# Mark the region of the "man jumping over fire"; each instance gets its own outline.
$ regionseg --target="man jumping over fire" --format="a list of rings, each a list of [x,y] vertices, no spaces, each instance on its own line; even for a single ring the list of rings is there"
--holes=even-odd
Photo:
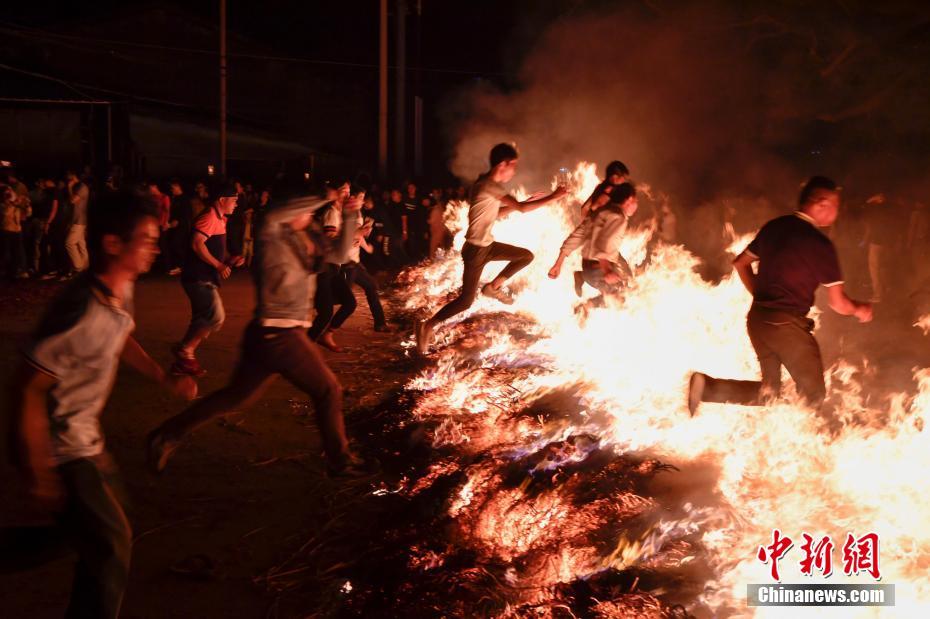
[[[575,290],[580,297],[582,284],[586,282],[604,295],[615,293],[623,282],[631,276],[630,267],[619,252],[619,246],[626,231],[629,219],[636,211],[638,206],[635,187],[628,182],[613,187],[610,193],[603,193],[593,199],[589,210],[582,221],[562,244],[558,258],[548,274],[551,279],[558,278],[565,259],[578,248],[582,248],[582,267],[580,284],[576,277]]]
[[[474,302],[482,272],[486,264],[493,261],[509,261],[498,276],[481,288],[483,294],[506,304],[513,304],[513,299],[501,288],[506,281],[533,261],[533,254],[527,249],[496,242],[492,235],[492,228],[496,220],[514,211],[526,213],[547,204],[554,203],[568,192],[560,185],[550,194],[520,202],[508,194],[503,185],[514,177],[519,155],[514,144],[502,143],[493,147],[490,153],[490,171],[478,177],[471,190],[468,227],[462,253],[464,265],[463,284],[459,296],[444,306],[430,319],[418,322],[416,326],[417,351],[423,356],[427,353],[436,327],[444,321],[468,309]]]
[[[839,314],[855,316],[862,324],[872,319],[872,304],[852,300],[845,293],[836,250],[832,242],[820,229],[831,226],[837,218],[840,202],[839,187],[829,178],[815,176],[806,183],[800,194],[798,212],[775,219],[765,224],[751,243],[733,262],[738,275],[754,299],[747,320],[749,337],[760,362],[762,382],[716,379],[701,373],[694,373],[690,380],[688,403],[690,413],[694,415],[701,401],[757,405],[779,395],[781,386],[781,365],[785,367],[795,381],[799,395],[814,409],[819,409],[825,398],[823,367],[819,346],[812,334],[813,322],[808,316],[818,285],[828,288],[830,307]],[[753,262],[759,262],[758,272],[753,272]]]

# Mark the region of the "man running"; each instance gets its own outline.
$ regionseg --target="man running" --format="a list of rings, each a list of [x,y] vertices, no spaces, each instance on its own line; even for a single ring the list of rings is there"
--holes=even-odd
[[[490,171],[478,177],[470,193],[469,222],[462,254],[464,264],[463,283],[459,296],[440,309],[432,318],[416,323],[417,351],[426,355],[436,327],[444,321],[468,309],[475,301],[482,272],[486,264],[493,261],[508,261],[498,276],[481,288],[483,294],[506,304],[513,304],[513,299],[501,288],[506,281],[533,261],[533,254],[527,249],[496,242],[492,234],[493,225],[498,219],[515,211],[528,213],[544,205],[556,202],[568,192],[560,185],[549,195],[520,202],[508,194],[503,185],[514,178],[519,156],[514,144],[502,143],[493,147],[490,152]]]
[[[115,193],[103,196],[89,209],[87,239],[91,266],[52,302],[25,352],[25,358],[16,381],[12,406],[15,423],[12,437],[18,461],[33,499],[54,514],[54,526],[13,528],[0,531],[0,572],[31,567],[55,558],[70,547],[78,554],[67,617],[90,617],[114,619],[118,616],[129,573],[132,533],[123,505],[120,479],[105,447],[100,417],[111,392],[120,361],[187,400],[196,397],[196,385],[191,377],[166,375],[133,338],[133,291],[137,276],[148,271],[158,253],[159,228],[156,208],[141,196]],[[122,415],[132,411],[111,411]]]
[[[775,219],[765,224],[751,243],[734,261],[734,268],[754,300],[747,318],[749,337],[760,362],[762,381],[740,381],[716,379],[701,373],[694,373],[690,380],[688,407],[693,416],[701,402],[723,402],[758,406],[767,399],[778,396],[781,389],[781,368],[783,364],[795,382],[800,396],[814,409],[819,409],[826,396],[821,352],[812,332],[814,324],[807,316],[814,302],[815,291],[821,284],[828,289],[830,307],[839,314],[855,316],[862,324],[872,319],[872,304],[852,300],[846,295],[836,250],[832,242],[821,230],[833,224],[838,216],[841,192],[833,180],[816,175],[806,183],[800,194],[798,212]],[[752,267],[754,262],[759,262],[757,274]]]
[[[240,358],[228,384],[164,423],[148,435],[148,461],[151,469],[160,473],[186,436],[212,419],[243,409],[256,402],[279,374],[310,396],[313,403],[318,427],[323,439],[327,470],[333,476],[362,476],[370,474],[363,461],[350,450],[345,431],[342,409],[343,394],[341,384],[307,333],[313,288],[330,242],[324,235],[306,232],[315,211],[337,198],[332,189],[326,198],[306,197],[295,198],[268,212],[258,236],[253,271],[256,283],[257,301],[254,317],[245,331]],[[346,200],[341,209],[343,234],[340,238],[341,247],[333,250],[345,253],[354,240],[361,200],[351,198]]]
[[[201,377],[206,373],[195,357],[198,346],[211,334],[221,328],[225,320],[225,311],[219,291],[220,281],[229,277],[233,268],[244,264],[241,256],[227,257],[226,230],[228,218],[237,208],[238,194],[234,185],[227,185],[221,189],[210,207],[198,216],[194,223],[190,241],[190,246],[181,275],[182,286],[190,301],[192,316],[189,326],[182,340],[171,349],[176,358],[171,372]]]

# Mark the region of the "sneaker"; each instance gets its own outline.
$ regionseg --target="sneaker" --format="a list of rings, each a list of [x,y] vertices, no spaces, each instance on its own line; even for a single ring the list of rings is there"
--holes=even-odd
[[[504,304],[509,305],[514,303],[513,297],[511,296],[502,289],[496,289],[489,283],[483,286],[481,290],[484,295],[495,299]]]
[[[328,330],[322,334],[317,341],[317,344],[333,352],[338,353],[344,352],[344,349],[335,342],[334,337],[331,330]]]
[[[176,276],[181,274],[182,270],[181,268],[177,267],[171,269],[166,273],[170,276]]]
[[[158,474],[162,473],[166,466],[168,461],[180,444],[175,441],[169,441],[161,434],[156,429],[148,434],[146,442],[146,462],[148,467],[151,472]]]
[[[205,376],[207,372],[199,363],[195,358],[188,358],[177,356],[170,369],[170,373],[177,375],[189,375],[198,378]]]
[[[573,273],[574,281],[574,291],[577,297],[581,297],[583,293],[583,289],[584,281],[582,272],[577,271]]]
[[[688,405],[689,412],[692,417],[696,414],[698,408],[701,403],[706,384],[706,375],[702,373],[696,372],[691,375],[689,382]]]
[[[74,273],[63,273],[58,276],[58,281],[66,281],[70,280],[75,276]]]
[[[370,458],[364,459],[360,456],[350,451],[345,457],[343,462],[337,465],[331,463],[327,463],[326,468],[327,475],[332,478],[353,479],[362,479],[371,477],[378,474],[381,470],[380,463],[376,458]]]
[[[25,279],[29,279],[30,275],[25,271],[19,271],[14,277],[15,279],[19,279],[21,280]]]
[[[428,353],[433,334],[433,329],[429,324],[427,320],[421,320],[416,323],[415,331],[417,351],[421,356],[425,356]]]
[[[38,279],[45,281],[49,280],[54,279],[57,277],[57,272],[51,272],[40,275]]]

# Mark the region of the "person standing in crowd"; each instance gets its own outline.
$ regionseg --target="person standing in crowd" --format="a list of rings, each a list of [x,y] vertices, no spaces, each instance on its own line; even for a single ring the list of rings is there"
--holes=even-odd
[[[429,238],[428,258],[431,260],[435,259],[439,249],[446,246],[449,232],[445,225],[445,220],[446,202],[440,189],[436,189],[432,192],[428,218]]]
[[[193,211],[191,201],[184,193],[180,180],[175,178],[171,180],[169,187],[169,218],[166,244],[169,256],[166,261],[168,269],[168,274],[173,276],[180,275],[187,251],[188,242],[190,238],[193,219]]]
[[[89,265],[89,259],[86,242],[87,212],[90,195],[89,187],[79,179],[76,173],[69,171],[66,175],[67,188],[71,207],[71,217],[65,241],[65,247],[72,266],[72,271],[71,275],[85,271]]]
[[[225,184],[217,194],[209,209],[203,212],[194,223],[190,241],[190,248],[183,267],[181,277],[182,286],[190,301],[192,316],[189,326],[182,340],[171,349],[176,358],[171,370],[178,374],[201,376],[206,373],[197,360],[195,355],[198,347],[210,334],[220,329],[225,319],[225,311],[219,291],[220,282],[230,276],[232,268],[242,264],[242,256],[227,257],[226,236],[226,220],[236,209],[238,196],[234,186]]]
[[[355,232],[359,226],[359,215],[357,208],[345,213],[343,211],[346,204],[362,204],[363,197],[350,195],[351,188],[347,182],[342,185],[331,187],[333,199],[323,212],[323,233],[330,241],[323,255],[323,267],[317,278],[317,284],[314,302],[316,314],[308,333],[311,340],[334,352],[343,352],[335,340],[334,333],[354,312],[357,306],[357,302],[345,277],[342,268],[348,261],[353,246],[359,242]],[[342,223],[347,216],[354,224],[350,232]],[[335,305],[339,305],[339,310],[334,312]]]
[[[32,201],[33,207],[33,216],[30,222],[29,242],[31,267],[34,275],[38,276],[53,271],[53,260],[49,238],[49,232],[58,212],[58,201],[54,181],[42,177],[37,183],[35,195]]]
[[[253,208],[248,208],[243,214],[243,233],[242,256],[244,264],[247,268],[251,267],[254,254],[254,235],[255,225],[254,227],[255,211]]]
[[[228,251],[233,255],[241,256],[243,252],[243,240],[244,226],[243,215],[244,211],[248,209],[248,195],[242,183],[235,179],[232,183],[236,193],[237,201],[237,209],[228,217],[227,222],[226,240]]]
[[[0,247],[2,251],[0,261],[7,277],[14,279],[28,279],[24,242],[22,232],[24,223],[30,215],[29,203],[9,185],[0,185],[0,235]]]
[[[158,252],[157,211],[139,196],[108,195],[93,206],[89,215],[88,237],[92,258],[89,274],[82,275],[53,301],[25,350],[10,408],[14,417],[12,437],[15,458],[34,503],[53,514],[55,526],[18,527],[0,531],[0,572],[31,567],[58,556],[70,545],[78,554],[67,617],[117,618],[129,574],[132,536],[115,467],[106,450],[99,417],[110,395],[120,361],[188,401],[196,397],[196,384],[188,377],[178,378],[165,374],[133,337],[133,282],[150,267]]]
[[[492,234],[493,226],[497,219],[514,211],[528,213],[544,205],[556,202],[567,193],[565,187],[559,186],[549,195],[520,202],[508,194],[503,185],[514,178],[518,161],[518,153],[514,144],[502,143],[493,147],[490,152],[490,171],[478,177],[472,188],[469,211],[469,222],[462,254],[464,264],[463,283],[459,296],[444,306],[431,318],[417,323],[416,330],[417,349],[420,354],[426,354],[436,327],[446,320],[468,309],[473,303],[478,291],[482,272],[487,263],[494,261],[508,261],[507,265],[494,279],[480,288],[483,294],[509,305],[514,301],[503,289],[503,284],[514,275],[532,262],[534,256],[529,250],[495,241]]]
[[[411,261],[415,263],[420,261],[427,255],[428,247],[428,198],[420,195],[416,184],[408,181],[405,185],[405,192],[403,198],[404,212],[406,216],[406,225],[407,233],[405,241],[405,249]]]
[[[195,185],[193,195],[191,199],[192,216],[195,221],[202,213],[208,209],[209,203],[209,192],[204,182],[198,181]]]
[[[389,267],[390,251],[389,244],[384,241],[389,238],[390,222],[384,211],[383,207],[376,199],[373,191],[368,191],[365,196],[362,209],[364,221],[367,225],[369,230],[366,240],[369,248],[361,255],[361,261],[370,271],[378,272]]]
[[[178,415],[168,420],[149,434],[147,444],[148,464],[153,471],[160,473],[186,436],[212,419],[248,407],[259,399],[278,374],[309,395],[313,403],[318,427],[323,439],[327,472],[333,476],[358,477],[370,475],[372,471],[350,447],[346,435],[342,410],[343,394],[341,384],[306,333],[315,274],[325,252],[332,240],[308,229],[315,211],[340,198],[332,190],[326,198],[296,197],[269,211],[257,236],[256,266],[253,270],[257,293],[257,303],[253,319],[246,328],[239,361],[227,386],[211,394]],[[349,199],[341,205],[342,227],[346,233],[339,241],[343,248],[355,235],[360,201]]]
[[[866,201],[866,242],[868,250],[868,267],[872,291],[870,301],[874,303],[879,303],[883,300],[886,289],[885,277],[887,270],[887,263],[894,247],[900,223],[894,216],[891,204],[888,203],[884,194],[880,193],[872,196]]]
[[[814,302],[815,291],[821,284],[828,289],[830,309],[841,315],[853,315],[862,323],[872,320],[872,304],[852,300],[846,295],[836,250],[832,242],[822,231],[837,220],[840,203],[839,187],[829,178],[815,176],[806,183],[800,194],[798,212],[780,217],[765,224],[751,243],[733,262],[739,277],[754,299],[747,320],[749,338],[760,362],[762,381],[741,381],[717,379],[697,371],[691,376],[688,400],[689,411],[694,415],[701,402],[723,402],[758,406],[781,392],[781,366],[785,367],[795,382],[799,394],[808,405],[816,410],[820,408],[826,394],[820,348],[812,333],[814,323],[807,316]],[[759,262],[757,274],[752,267],[754,262]]]
[[[167,262],[170,258],[169,235],[169,230],[172,229],[170,213],[171,209],[171,204],[170,197],[163,192],[161,187],[155,181],[147,183],[147,188],[155,205],[156,205],[159,211],[159,224],[161,233],[160,240],[160,255],[156,264],[159,271],[167,271],[171,268]]]
[[[390,196],[386,208],[390,217],[393,228],[396,234],[397,239],[391,239],[393,242],[392,250],[399,249],[404,250],[402,264],[405,265],[412,261],[409,251],[410,223],[410,217],[407,211],[402,192],[398,187],[390,190]]]
[[[622,284],[632,276],[632,270],[619,252],[620,245],[628,226],[629,218],[634,215],[638,207],[636,191],[632,184],[624,183],[612,188],[606,205],[601,206],[597,200],[582,221],[562,244],[558,258],[547,275],[553,279],[558,278],[565,259],[578,248],[582,248],[582,284],[586,283],[600,292],[602,296],[616,293]],[[576,277],[575,290],[577,296],[581,296],[582,291]]]

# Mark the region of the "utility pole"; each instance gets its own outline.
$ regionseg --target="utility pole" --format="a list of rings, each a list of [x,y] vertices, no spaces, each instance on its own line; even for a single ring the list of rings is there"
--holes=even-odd
[[[226,0],[220,0],[220,64],[219,68],[220,76],[220,125],[219,129],[220,139],[220,172],[222,177],[225,178],[227,173],[227,78],[226,33]]]
[[[395,105],[394,168],[398,177],[402,177],[405,171],[405,137],[406,129],[405,125],[406,105],[406,19],[407,5],[406,0],[397,0],[396,9],[396,58]]]
[[[422,55],[421,51],[422,41],[422,0],[416,0],[416,57],[414,89],[414,172],[417,177],[421,177],[423,173],[423,109],[422,86]]]
[[[378,134],[379,138],[378,147],[378,164],[379,175],[382,182],[387,179],[388,171],[388,47],[388,0],[380,0],[380,39],[379,76],[379,117]]]

